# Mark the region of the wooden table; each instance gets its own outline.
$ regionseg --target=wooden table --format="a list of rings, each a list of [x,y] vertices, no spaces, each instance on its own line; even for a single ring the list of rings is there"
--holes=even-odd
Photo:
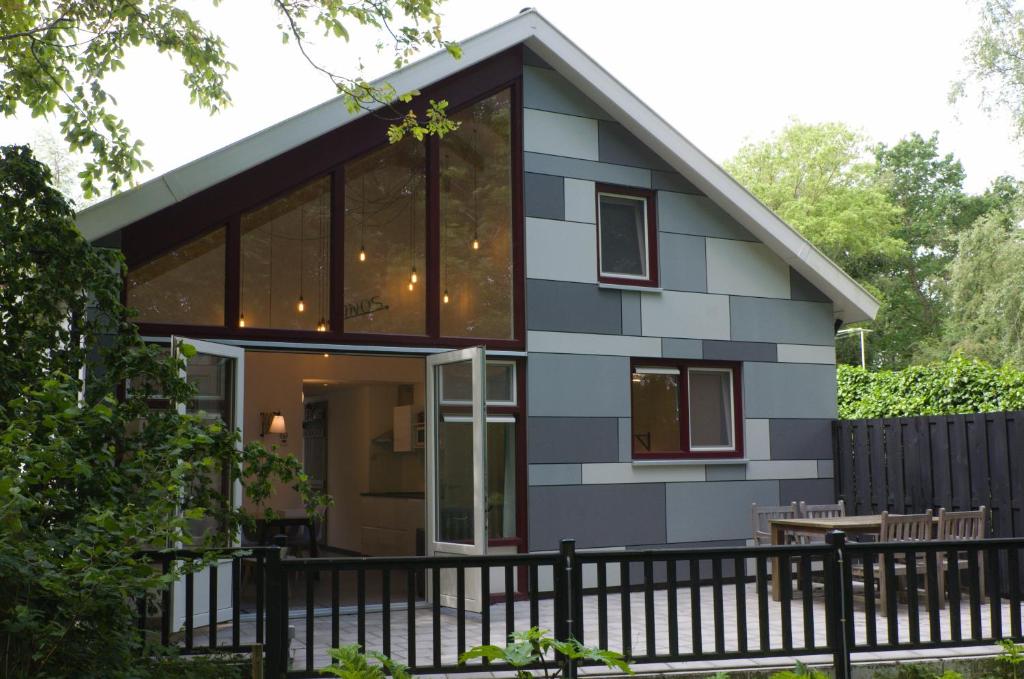
[[[311,557],[319,557],[319,552],[316,537],[316,527],[312,518],[302,514],[302,516],[288,516],[271,519],[257,519],[259,545],[270,545],[273,537],[291,527],[301,527],[306,530],[309,541],[309,551]]]
[[[803,534],[824,535],[834,530],[840,530],[847,534],[868,534],[879,535],[881,528],[881,515],[870,515],[818,518],[782,518],[770,520],[771,544],[776,545],[786,544],[785,538],[787,533],[797,532]],[[780,561],[777,557],[773,562],[772,593],[773,600],[781,601],[781,578],[777,575],[780,571]]]

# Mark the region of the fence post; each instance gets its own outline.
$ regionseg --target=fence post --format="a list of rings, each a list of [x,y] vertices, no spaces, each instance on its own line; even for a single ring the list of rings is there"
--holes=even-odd
[[[560,543],[559,553],[554,572],[555,600],[555,638],[561,641],[578,637],[577,630],[580,622],[575,618],[579,608],[577,604],[580,588],[574,577],[576,570],[575,541],[571,539],[563,539]],[[577,679],[577,669],[575,661],[569,658],[561,658],[565,668],[563,674],[566,679]]]
[[[851,597],[850,584],[851,569],[847,559],[845,549],[846,537],[844,532],[835,530],[826,534],[826,542],[833,548],[826,562],[826,623],[830,632],[832,646],[834,673],[835,679],[851,679],[850,646],[852,639]]]
[[[283,679],[287,670],[288,644],[287,636],[288,618],[288,601],[287,582],[281,562],[286,552],[286,537],[278,534],[273,541],[276,548],[269,551],[265,561],[266,605],[267,627],[265,654],[266,679]]]

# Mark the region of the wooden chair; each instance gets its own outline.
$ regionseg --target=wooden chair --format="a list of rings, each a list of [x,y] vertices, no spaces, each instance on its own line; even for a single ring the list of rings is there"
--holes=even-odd
[[[799,518],[825,518],[846,517],[846,511],[845,504],[843,500],[839,500],[836,504],[808,504],[802,500],[799,504]],[[795,533],[795,541],[801,544],[808,544],[816,542],[823,542],[823,538],[820,534],[802,533]]]
[[[928,509],[924,514],[891,515],[885,511],[881,513],[881,519],[879,541],[883,543],[922,542],[934,540],[934,523],[932,510]],[[880,555],[874,566],[880,597],[880,611],[883,616],[887,616],[887,574],[884,566],[884,555]],[[906,575],[907,571],[906,558],[895,554],[894,573],[897,579]],[[916,566],[918,572],[923,572],[924,560],[919,555]]]
[[[976,510],[948,512],[941,507],[938,515],[938,541],[982,540],[987,537],[987,508],[983,505]],[[960,571],[969,568],[966,553],[956,552],[955,562],[944,563],[943,555],[939,555],[938,584],[941,605],[945,608],[945,582],[947,568],[955,567]],[[979,587],[983,598],[985,595],[985,572],[984,553],[979,553],[978,561]]]
[[[752,504],[752,515],[753,541],[755,546],[771,544],[771,535],[770,520],[781,518],[799,518],[799,508],[795,501],[788,505],[776,506],[760,506],[755,503]]]

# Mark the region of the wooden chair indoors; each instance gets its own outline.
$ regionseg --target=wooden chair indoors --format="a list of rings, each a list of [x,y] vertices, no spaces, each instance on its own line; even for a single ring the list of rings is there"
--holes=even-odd
[[[976,510],[970,511],[956,511],[950,512],[940,507],[938,518],[938,540],[943,541],[979,540],[987,538],[988,525],[987,521],[988,509],[983,505]],[[956,552],[955,561],[947,564],[945,556],[939,555],[938,584],[941,605],[945,607],[945,582],[948,568],[956,567],[960,571],[968,569],[968,560],[965,552]],[[978,553],[979,590],[983,599],[986,595],[985,582],[985,568],[984,553]]]

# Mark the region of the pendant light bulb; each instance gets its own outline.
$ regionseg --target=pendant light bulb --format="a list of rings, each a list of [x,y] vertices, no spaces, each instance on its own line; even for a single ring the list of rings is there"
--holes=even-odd
[[[472,244],[472,249],[475,250],[479,250],[480,245],[477,237],[474,237]]]
[[[448,292],[446,288],[443,293],[443,302],[444,304],[448,304],[450,300]]]
[[[412,284],[414,284],[418,282],[418,277],[417,272],[415,267],[412,268],[411,276],[410,280]]]
[[[238,322],[239,327],[242,328],[246,327],[246,323],[245,321],[244,314],[240,314]]]
[[[367,257],[366,255],[365,248],[361,246],[361,248],[359,254],[359,261],[361,262],[365,262]]]
[[[322,316],[317,326],[316,329],[319,332],[325,332],[327,328],[327,326],[324,318]]]
[[[304,300],[301,294],[298,300],[297,307],[298,312],[304,312],[305,308]]]
[[[410,281],[407,286],[409,291],[413,291],[414,289],[414,283]]]

